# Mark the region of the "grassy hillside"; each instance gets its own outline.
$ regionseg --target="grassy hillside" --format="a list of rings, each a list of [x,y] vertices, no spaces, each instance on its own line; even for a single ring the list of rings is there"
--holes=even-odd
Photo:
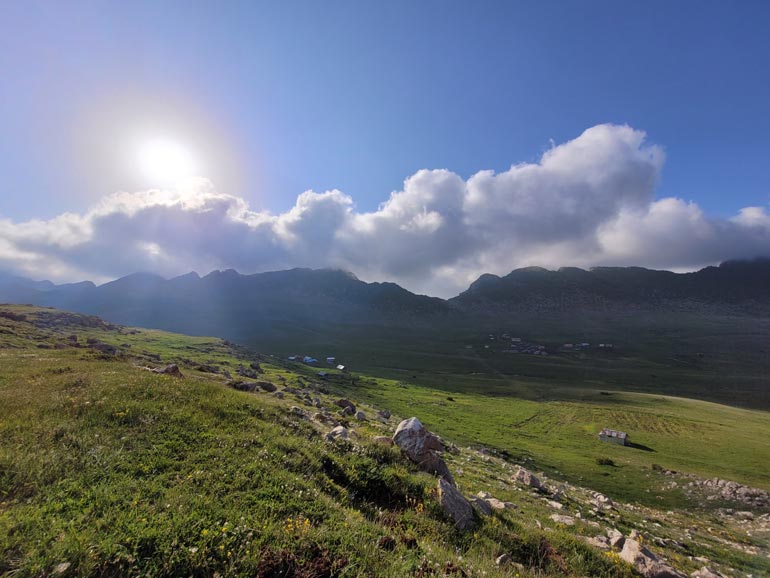
[[[333,375],[327,383],[315,379],[315,370],[248,353],[221,340],[112,326],[93,318],[22,306],[1,306],[0,311],[0,574],[16,576],[325,576],[633,576],[632,569],[613,556],[588,546],[582,539],[610,528],[637,529],[661,543],[655,549],[686,572],[700,567],[694,556],[703,556],[737,572],[769,573],[767,538],[715,513],[716,502],[691,510],[676,507],[695,503],[675,492],[658,503],[646,490],[658,493],[663,480],[649,466],[652,462],[706,475],[728,475],[767,488],[767,442],[753,438],[770,426],[766,414],[670,399],[656,418],[651,397],[627,395],[548,403],[522,401],[465,383],[463,394],[359,375]],[[461,448],[445,456],[464,495],[487,491],[518,506],[479,519],[475,532],[460,534],[442,513],[435,496],[436,478],[417,470],[397,449],[374,442],[374,436],[392,434],[399,417],[384,423],[371,417],[383,406],[402,416],[416,415],[449,440],[486,449]],[[551,520],[550,496],[530,493],[510,480],[516,462],[546,471],[563,504],[561,512],[575,517],[574,527]],[[312,417],[315,411],[338,411],[333,401],[348,395],[370,417],[366,422],[340,418],[355,434],[352,442],[327,442],[322,435],[330,428]],[[277,384],[286,397],[238,391],[227,386],[225,376],[253,363],[262,366],[259,378]],[[600,425],[628,426],[634,440],[650,446],[656,453],[597,445],[592,428]],[[590,488],[597,486],[618,502],[609,513],[592,513]],[[711,447],[721,426],[747,445],[743,454],[730,444]],[[146,368],[178,362],[185,377],[156,374]],[[619,467],[598,466],[594,456],[610,456]],[[319,400],[320,408],[304,406],[305,392]],[[494,559],[505,552],[513,558],[510,564],[497,566]],[[709,463],[718,454],[728,463]]]

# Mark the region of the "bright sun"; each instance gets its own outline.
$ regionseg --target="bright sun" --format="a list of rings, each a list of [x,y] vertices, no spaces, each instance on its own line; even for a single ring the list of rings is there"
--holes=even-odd
[[[175,185],[184,180],[196,175],[196,166],[192,155],[184,146],[172,140],[159,140],[147,141],[139,150],[139,166],[145,177],[150,180],[153,186]]]

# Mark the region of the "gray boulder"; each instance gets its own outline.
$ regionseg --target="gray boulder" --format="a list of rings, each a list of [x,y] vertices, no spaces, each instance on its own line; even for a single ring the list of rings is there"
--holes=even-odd
[[[329,441],[334,441],[338,439],[349,440],[349,431],[343,426],[337,426],[325,435],[325,439]]]
[[[607,537],[601,535],[592,537],[585,536],[581,538],[588,544],[596,548],[603,550],[609,550],[610,548],[609,541]]]
[[[162,368],[158,368],[151,370],[155,373],[181,378],[183,377],[183,375],[176,364],[169,364]]]
[[[415,416],[403,421],[399,424],[393,437],[394,443],[414,462],[423,470],[433,473],[446,480],[454,486],[454,480],[446,464],[439,454],[444,448],[438,437],[427,430]]]
[[[336,401],[334,404],[343,409],[346,408],[350,408],[350,416],[356,412],[356,408],[354,404],[350,400],[342,398]]]
[[[611,547],[617,549],[622,549],[625,542],[625,538],[621,532],[615,529],[608,529],[607,532],[607,536]]]
[[[476,525],[473,508],[470,504],[455,487],[444,479],[440,478],[438,481],[438,497],[441,508],[446,515],[454,520],[455,524],[455,528],[463,532],[473,529]]]
[[[679,572],[645,548],[636,540],[631,538],[627,538],[620,553],[620,558],[632,565],[644,578],[688,578],[685,574]]]
[[[575,522],[574,518],[570,516],[558,514],[551,514],[550,519],[557,523],[562,524],[568,526],[574,526]]]
[[[271,393],[276,391],[277,387],[272,383],[267,381],[259,381],[255,383],[258,387],[264,391],[269,392]]]
[[[542,482],[530,471],[522,467],[518,467],[517,471],[514,474],[512,479],[519,483],[537,490],[541,490],[543,487]]]
[[[493,514],[493,510],[490,504],[485,500],[481,498],[475,496],[469,498],[468,501],[472,506],[480,515],[485,516],[489,516]]]

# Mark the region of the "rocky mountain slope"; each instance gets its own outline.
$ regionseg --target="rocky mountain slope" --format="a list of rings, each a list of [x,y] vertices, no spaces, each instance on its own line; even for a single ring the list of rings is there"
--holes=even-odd
[[[232,270],[215,271],[203,277],[194,272],[167,280],[157,275],[141,273],[133,274],[99,286],[87,282],[60,286],[14,278],[0,278],[0,301],[36,304],[98,315],[116,322],[201,334],[221,335],[233,338],[258,332],[280,331],[295,325],[322,327],[332,324],[352,324],[371,323],[407,326],[452,314],[452,310],[442,300],[413,294],[393,283],[366,283],[343,271],[294,269],[253,275],[242,275]]]
[[[343,271],[299,269],[242,276],[234,270],[215,271],[203,277],[194,272],[168,280],[153,274],[136,273],[100,286],[87,282],[61,285],[0,274],[0,301],[52,306],[97,315],[117,322],[222,335],[222,327],[244,324],[269,325],[294,322],[312,325],[376,323],[401,326],[426,325],[442,319],[460,325],[471,325],[480,317],[506,312],[620,310],[715,310],[746,314],[770,308],[770,258],[751,261],[738,261],[683,274],[634,267],[622,268],[601,267],[588,270],[566,267],[554,272],[536,267],[520,268],[503,277],[483,275],[461,294],[447,301],[411,293],[394,283],[366,283]]]
[[[726,262],[717,267],[708,267],[696,272],[680,274],[634,267],[598,267],[590,270],[567,268],[551,271],[537,267],[518,269],[503,277],[483,275],[464,292],[448,302],[460,308],[484,312],[542,310],[550,311],[647,309],[652,310],[690,310],[698,308],[708,311],[731,311],[735,312],[757,310],[766,311],[770,302],[770,259],[759,260]]]

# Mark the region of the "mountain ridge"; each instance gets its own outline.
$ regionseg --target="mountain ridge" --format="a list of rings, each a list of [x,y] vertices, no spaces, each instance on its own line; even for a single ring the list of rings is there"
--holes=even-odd
[[[168,279],[153,273],[134,273],[98,286],[88,281],[58,285],[45,281],[34,281],[6,274],[0,276],[0,301],[48,306],[99,316],[116,323],[144,326],[201,335],[216,335],[247,342],[272,335],[333,334],[333,328],[372,327],[377,334],[386,328],[423,329],[426,335],[440,331],[519,320],[523,315],[606,314],[628,311],[682,311],[706,314],[765,315],[770,311],[770,259],[762,258],[749,261],[730,261],[687,274],[633,267],[560,268],[554,271],[535,266],[517,269],[504,276],[483,274],[460,294],[449,299],[418,295],[392,282],[365,282],[348,272],[337,269],[315,269],[301,268],[245,275],[231,269],[212,271],[202,277],[195,271]]]

